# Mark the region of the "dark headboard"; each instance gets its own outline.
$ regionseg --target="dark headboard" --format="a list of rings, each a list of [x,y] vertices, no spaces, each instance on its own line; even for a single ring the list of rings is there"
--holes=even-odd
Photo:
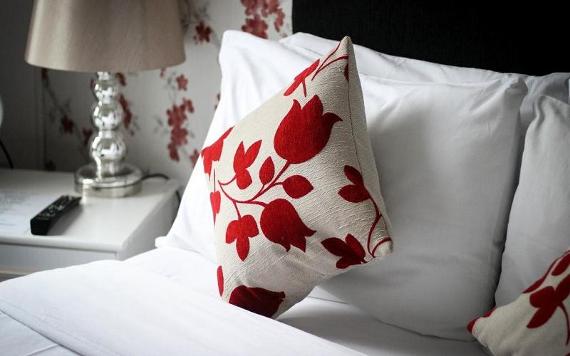
[[[489,5],[490,2],[395,0],[293,0],[292,20],[294,32],[305,32],[331,39],[339,39],[348,34],[354,42],[384,53],[445,64],[538,75],[554,72],[570,72],[570,14],[563,8],[551,1],[531,1],[531,5],[524,5],[524,1],[518,1],[516,7],[507,10]]]

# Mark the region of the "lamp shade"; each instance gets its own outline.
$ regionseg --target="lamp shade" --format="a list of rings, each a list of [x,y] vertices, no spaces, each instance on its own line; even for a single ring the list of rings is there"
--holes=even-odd
[[[185,59],[182,29],[177,0],[35,0],[31,20],[25,57],[26,61],[33,65],[55,69],[86,72],[104,71],[113,72],[123,71],[127,72],[161,68],[181,63]]]

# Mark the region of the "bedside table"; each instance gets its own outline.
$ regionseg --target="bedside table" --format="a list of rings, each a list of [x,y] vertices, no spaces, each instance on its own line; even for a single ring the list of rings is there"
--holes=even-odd
[[[0,232],[0,280],[43,270],[85,263],[102,259],[124,259],[154,248],[154,239],[168,232],[177,212],[178,204],[175,193],[178,188],[177,181],[171,180],[150,179],[143,182],[142,191],[136,195],[124,198],[107,198],[83,197],[79,206],[66,214],[51,228],[47,236],[32,235],[28,227],[27,232],[20,234]],[[0,189],[36,194],[78,195],[73,189],[73,173],[50,172],[23,170],[12,170],[0,169]]]

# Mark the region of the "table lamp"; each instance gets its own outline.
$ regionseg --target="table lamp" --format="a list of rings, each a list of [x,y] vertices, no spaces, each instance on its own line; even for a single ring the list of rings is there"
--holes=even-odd
[[[93,107],[91,116],[96,129],[90,144],[90,156],[94,162],[80,168],[75,174],[75,187],[77,191],[89,195],[112,197],[121,197],[137,193],[141,188],[142,172],[137,167],[124,162],[127,152],[126,146],[119,128],[123,119],[123,110],[118,100],[119,88],[115,72],[130,72],[162,68],[180,63],[185,60],[183,36],[177,0],[35,0],[31,20],[25,57],[26,61],[32,65],[60,70],[84,72],[97,72],[93,90],[97,100]]]

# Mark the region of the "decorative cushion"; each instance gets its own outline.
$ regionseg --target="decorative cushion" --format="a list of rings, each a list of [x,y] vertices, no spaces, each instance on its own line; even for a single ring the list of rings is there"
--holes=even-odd
[[[511,302],[520,295],[521,291],[543,272],[555,257],[570,244],[569,232],[570,226],[570,105],[549,97],[540,97],[535,109],[536,117],[530,125],[526,135],[526,141],[521,164],[519,183],[511,208],[505,247],[502,260],[502,271],[496,294],[497,305],[503,305]]]
[[[211,205],[215,223],[216,248],[219,262],[218,279],[220,294],[228,302],[265,316],[275,317],[305,297],[321,281],[391,252],[392,244],[378,177],[366,128],[362,94],[350,39],[346,36],[330,54],[316,61],[296,76],[287,87],[222,135],[219,139],[202,151],[204,170],[208,177]]]
[[[505,355],[530,355],[568,355],[570,351],[570,318],[568,312],[570,308],[570,250],[567,250],[563,255],[552,262],[543,276],[527,288],[514,302],[490,311],[483,316],[470,322],[467,329],[486,347],[496,356]],[[565,236],[568,238],[568,230]]]

